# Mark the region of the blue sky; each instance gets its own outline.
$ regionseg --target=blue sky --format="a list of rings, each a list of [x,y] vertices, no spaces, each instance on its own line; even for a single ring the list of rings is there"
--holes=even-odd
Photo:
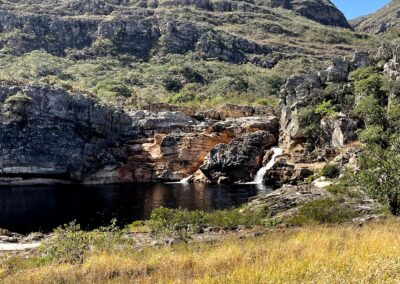
[[[391,1],[389,0],[331,0],[346,16],[348,19],[352,19],[356,17],[368,14],[373,12],[384,6]]]

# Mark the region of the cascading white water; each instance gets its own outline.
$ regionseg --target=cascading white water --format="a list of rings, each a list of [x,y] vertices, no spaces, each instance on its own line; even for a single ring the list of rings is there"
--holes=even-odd
[[[268,170],[269,170],[275,165],[275,161],[277,157],[282,155],[283,154],[283,150],[278,147],[274,147],[273,149],[272,147],[273,154],[270,161],[267,164],[267,165],[261,168],[260,169],[257,173],[252,183],[253,184],[262,184],[263,180],[264,177]]]
[[[191,175],[187,177],[180,180],[179,183],[182,184],[189,184],[191,179],[193,178],[193,175]]]
[[[191,179],[192,179],[194,175],[191,175],[187,177],[180,180],[181,181],[173,182],[168,182],[165,184],[189,184]]]

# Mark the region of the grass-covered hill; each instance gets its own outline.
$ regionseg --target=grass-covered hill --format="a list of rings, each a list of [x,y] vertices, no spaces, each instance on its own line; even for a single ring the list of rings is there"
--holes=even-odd
[[[0,78],[24,81],[38,81],[96,93],[101,99],[129,107],[140,107],[149,102],[160,101],[210,106],[228,102],[254,104],[276,104],[275,96],[288,75],[323,68],[331,57],[339,55],[351,55],[355,49],[368,49],[376,46],[374,37],[353,32],[343,15],[329,0],[248,0],[244,1],[222,0],[152,0],[87,0],[83,1],[67,0],[52,1],[48,0],[11,1],[3,0],[0,4]]]
[[[377,34],[392,33],[398,36],[400,25],[400,0],[392,0],[389,4],[372,14],[355,19],[351,21],[351,23],[355,30],[359,32],[364,32]]]

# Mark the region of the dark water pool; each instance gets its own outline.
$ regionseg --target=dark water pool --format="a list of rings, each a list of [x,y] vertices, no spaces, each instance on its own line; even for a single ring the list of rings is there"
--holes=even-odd
[[[195,184],[191,185],[174,184],[170,185],[155,185],[131,184],[129,185],[87,186],[77,185],[65,185],[22,187],[0,187],[0,227],[16,232],[27,233],[34,231],[42,231],[47,232],[60,225],[75,220],[86,229],[92,229],[104,225],[109,224],[111,219],[116,218],[120,225],[148,217],[154,207],[164,206],[174,208],[200,209],[206,211],[216,209],[236,207],[247,201],[249,197],[255,196],[258,192],[266,189],[251,185],[223,186]]]

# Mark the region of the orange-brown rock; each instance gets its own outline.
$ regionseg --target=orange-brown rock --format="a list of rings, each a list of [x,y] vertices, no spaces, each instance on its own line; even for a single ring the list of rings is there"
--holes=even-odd
[[[274,116],[243,117],[235,119],[229,118],[224,121],[210,121],[202,123],[179,112],[161,112],[157,113],[146,111],[139,111],[131,114],[135,122],[133,126],[137,135],[137,139],[127,141],[123,146],[123,156],[125,160],[122,164],[104,168],[85,179],[87,183],[101,183],[104,178],[117,182],[158,182],[177,181],[194,174],[204,162],[205,158],[216,145],[229,144],[232,140],[257,131],[265,131],[271,138],[264,145],[259,145],[263,149],[277,139],[279,124],[278,118]],[[205,181],[204,176],[197,175],[197,181]],[[258,168],[258,159],[256,164]]]

